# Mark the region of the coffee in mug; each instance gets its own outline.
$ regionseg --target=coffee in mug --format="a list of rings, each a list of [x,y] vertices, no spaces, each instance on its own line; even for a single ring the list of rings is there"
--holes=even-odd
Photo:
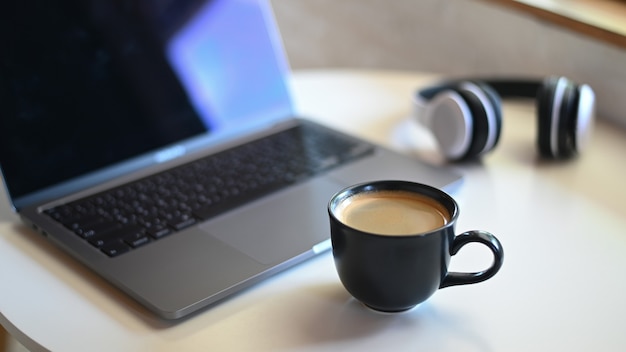
[[[432,199],[419,194],[399,190],[401,191],[373,191],[356,194],[338,204],[334,211],[339,221],[358,230],[392,236],[402,236],[418,234],[442,227],[450,221],[450,215],[444,206]]]
[[[333,196],[328,205],[333,256],[339,277],[344,287],[357,299],[372,309],[388,312],[405,311],[423,302],[438,289],[450,286],[477,283],[493,277],[499,270],[503,261],[503,249],[498,239],[488,232],[477,230],[465,232],[457,236],[454,229],[459,213],[458,205],[454,199],[441,190],[422,184],[404,181],[377,181],[348,187]],[[471,273],[448,272],[448,266],[452,257],[465,245],[474,241],[489,247],[494,259],[492,265],[483,271]]]

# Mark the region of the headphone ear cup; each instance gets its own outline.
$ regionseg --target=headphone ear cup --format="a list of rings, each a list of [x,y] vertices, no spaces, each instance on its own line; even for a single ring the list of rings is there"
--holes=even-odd
[[[576,143],[577,112],[579,103],[579,94],[576,86],[572,81],[567,81],[559,113],[557,137],[557,146],[558,144],[557,158],[570,158],[577,154]]]
[[[592,88],[589,85],[583,84],[578,86],[576,90],[578,95],[577,100],[577,105],[575,113],[576,114],[575,129],[574,133],[575,135],[575,145],[576,153],[581,153],[586,147],[590,139],[595,122],[595,94]]]
[[[499,141],[502,128],[502,106],[501,99],[497,92],[489,85],[481,82],[473,82],[480,87],[485,94],[485,98],[489,101],[490,104],[484,103],[489,125],[489,136],[486,147],[481,154],[487,153],[495,148]]]
[[[472,83],[463,83],[458,90],[459,95],[465,100],[471,112],[473,127],[471,138],[468,149],[465,154],[458,159],[459,160],[473,159],[479,156],[485,148],[487,143],[488,137],[489,122],[488,122],[486,109],[483,103],[479,98],[475,89],[481,89]]]
[[[552,155],[550,136],[551,132],[552,117],[552,109],[555,92],[555,89],[558,78],[556,77],[549,77],[544,80],[537,93],[537,145],[540,155],[547,157],[551,157]]]
[[[442,153],[448,160],[458,160],[465,156],[470,146],[473,133],[474,125],[472,114],[467,102],[461,94],[455,89],[450,88],[440,92],[429,102],[424,111],[424,116],[422,122],[431,132],[435,138]]]
[[[548,77],[538,91],[537,102],[537,121],[538,134],[537,145],[541,156],[551,158],[567,158],[577,153],[576,152],[577,114],[579,102],[579,98],[578,89],[574,83],[565,77]]]
[[[472,113],[474,126],[470,145],[467,152],[461,159],[469,159],[478,157],[490,151],[494,148],[498,141],[501,127],[501,110],[498,95],[489,87],[479,82],[464,82],[459,85],[458,92],[466,100]]]
[[[495,92],[481,83],[467,81],[460,83],[441,92],[434,97],[427,108],[424,121],[435,137],[444,155],[450,160],[454,161],[475,158],[491,150],[498,141],[501,127],[501,116],[499,98]]]

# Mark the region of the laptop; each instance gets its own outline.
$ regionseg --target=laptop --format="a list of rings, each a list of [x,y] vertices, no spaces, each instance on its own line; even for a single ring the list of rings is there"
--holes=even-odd
[[[288,65],[268,2],[260,0],[185,0],[171,1],[137,0],[118,1],[102,0],[27,0],[2,3],[0,10],[0,166],[11,205],[27,225],[159,316],[175,320],[207,307],[266,278],[331,248],[326,207],[331,195],[350,184],[379,179],[407,179],[445,188],[460,180],[459,174],[420,163],[413,159],[295,116],[288,87]]]

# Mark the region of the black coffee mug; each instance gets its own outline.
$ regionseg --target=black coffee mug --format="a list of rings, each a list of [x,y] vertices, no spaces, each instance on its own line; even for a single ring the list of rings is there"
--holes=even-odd
[[[436,290],[450,286],[476,283],[489,279],[499,271],[503,262],[503,248],[496,236],[484,231],[469,231],[456,236],[454,228],[460,211],[455,200],[443,191],[423,184],[403,181],[377,181],[348,187],[333,196],[328,205],[333,256],[340,280],[350,294],[367,306],[378,311],[397,312],[408,310],[428,299]],[[484,271],[467,273],[447,272],[450,260],[462,247],[471,242],[477,242],[485,245],[491,250],[494,259],[492,265]]]

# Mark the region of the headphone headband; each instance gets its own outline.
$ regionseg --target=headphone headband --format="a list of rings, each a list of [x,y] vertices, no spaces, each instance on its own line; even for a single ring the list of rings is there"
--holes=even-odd
[[[539,89],[543,85],[543,80],[527,79],[516,79],[484,78],[470,78],[466,79],[458,79],[447,81],[441,83],[418,91],[417,93],[421,99],[428,101],[441,92],[456,87],[463,82],[469,81],[472,82],[481,82],[491,87],[503,98],[511,98],[515,97],[520,98],[535,98]]]

